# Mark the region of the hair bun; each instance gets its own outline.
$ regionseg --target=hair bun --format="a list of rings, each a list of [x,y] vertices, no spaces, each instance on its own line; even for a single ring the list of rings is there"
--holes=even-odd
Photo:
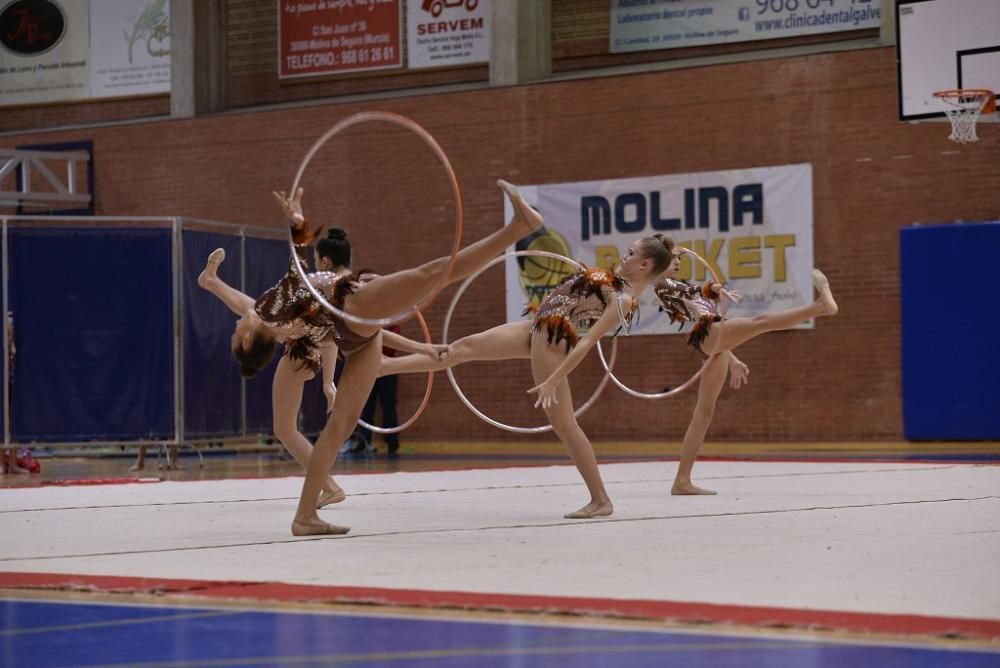
[[[674,239],[672,235],[668,233],[657,233],[653,235],[656,238],[668,248],[672,250],[675,245]]]
[[[346,241],[348,236],[346,231],[339,227],[334,226],[328,229],[327,238],[334,241]]]

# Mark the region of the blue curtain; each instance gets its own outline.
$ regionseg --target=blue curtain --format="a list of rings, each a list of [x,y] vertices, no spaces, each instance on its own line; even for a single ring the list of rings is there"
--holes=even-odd
[[[171,231],[154,229],[56,229],[16,228],[10,230],[10,305],[15,319],[17,352],[13,398],[13,436],[19,442],[106,439],[166,438],[174,435],[171,260]]]

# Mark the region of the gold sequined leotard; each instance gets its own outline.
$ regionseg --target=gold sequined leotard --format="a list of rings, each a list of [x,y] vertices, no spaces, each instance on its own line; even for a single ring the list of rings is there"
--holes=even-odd
[[[708,334],[712,323],[720,321],[719,308],[719,297],[714,291],[711,283],[699,286],[674,279],[663,277],[654,282],[653,290],[660,303],[660,309],[669,316],[671,324],[678,322],[682,328],[685,322],[692,322],[693,326],[688,337],[688,344],[694,347],[703,357],[706,355],[700,346]]]
[[[533,321],[531,332],[536,333],[546,328],[549,343],[565,341],[567,352],[575,346],[580,338],[576,329],[589,328],[601,317],[607,307],[611,305],[619,308],[628,284],[622,277],[609,270],[586,267],[567,278],[550,293],[539,306]],[[632,308],[627,312],[620,310],[621,327],[628,331],[636,310]]]

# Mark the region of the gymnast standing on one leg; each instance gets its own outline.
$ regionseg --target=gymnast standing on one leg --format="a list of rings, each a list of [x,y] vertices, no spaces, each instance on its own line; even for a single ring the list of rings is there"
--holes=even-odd
[[[638,303],[638,296],[650,281],[666,269],[672,258],[673,240],[668,234],[639,239],[628,248],[618,272],[586,268],[567,278],[545,298],[532,321],[508,323],[461,339],[450,346],[447,355],[436,361],[423,356],[384,358],[380,373],[384,375],[444,369],[464,362],[530,359],[536,386],[528,392],[539,392],[536,404],[544,409],[556,435],[562,440],[588,488],[591,501],[579,510],[567,514],[566,518],[581,519],[612,515],[613,506],[602,481],[592,444],[579,426],[574,415],[568,376],[602,336],[618,328],[628,328]],[[516,210],[533,211],[513,190],[510,194]],[[584,327],[590,328],[581,339],[577,330]]]
[[[683,441],[680,461],[671,492],[675,495],[712,494],[716,492],[695,486],[691,480],[692,469],[713,417],[716,404],[728,371],[732,374],[731,385],[736,389],[746,381],[749,369],[731,352],[738,346],[759,335],[791,328],[811,318],[835,315],[838,311],[826,275],[814,268],[811,279],[819,297],[811,304],[778,312],[727,319],[721,327],[713,326],[721,320],[718,306],[720,297],[725,296],[738,303],[739,293],[729,292],[718,283],[708,283],[703,286],[692,285],[678,279],[680,268],[679,255],[675,252],[667,272],[652,285],[657,298],[672,322],[694,323],[687,340],[705,359],[706,367],[700,379],[697,403]],[[704,349],[715,352],[710,358]]]
[[[334,400],[334,408],[313,449],[297,510],[291,526],[293,535],[344,534],[348,529],[323,522],[316,513],[315,502],[335,460],[338,447],[352,431],[378,373],[384,334],[379,326],[357,324],[326,311],[301,282],[294,268],[248,310],[237,323],[232,339],[232,351],[244,370],[262,367],[270,359],[277,336],[299,331],[312,324],[332,325],[335,340],[345,359],[339,390]],[[519,208],[512,222],[481,240],[459,251],[455,257],[443,257],[415,268],[377,277],[367,282],[321,273],[310,275],[310,282],[338,308],[352,316],[369,319],[389,318],[417,304],[435,291],[445,277],[445,284],[457,282],[472,274],[521,238],[541,227],[541,217],[529,209]],[[316,233],[308,227],[301,206],[302,188],[290,198],[283,193],[274,194],[289,221],[297,253],[301,254]],[[413,345],[402,352],[422,352],[426,349],[412,341]]]
[[[333,340],[331,326],[313,326],[305,329],[300,336],[288,336],[281,339],[286,348],[278,363],[272,383],[272,399],[273,433],[298,463],[306,469],[313,446],[298,428],[298,419],[305,383],[315,377],[316,371],[321,368],[323,389],[327,402],[327,412],[331,411],[335,394],[333,379],[338,350]],[[218,298],[237,315],[241,316],[255,304],[252,298],[224,282],[217,274],[219,267],[225,259],[225,251],[219,247],[209,255],[205,268],[198,277],[198,285]],[[345,230],[331,226],[326,235],[317,242],[315,250],[316,271],[342,276],[350,274],[351,246]],[[345,493],[331,478],[327,478],[317,502],[317,508],[345,500]],[[256,374],[256,368],[247,371],[249,378]]]

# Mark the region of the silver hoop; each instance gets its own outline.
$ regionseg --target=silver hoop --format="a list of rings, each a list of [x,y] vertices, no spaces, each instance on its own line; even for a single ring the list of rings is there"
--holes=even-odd
[[[357,424],[375,433],[384,435],[398,433],[409,427],[421,416],[429,401],[432,391],[434,375],[434,371],[429,371],[428,376],[425,393],[421,402],[413,416],[403,423],[394,427],[386,428],[369,424],[359,417]],[[433,343],[430,332],[425,319],[420,311],[416,311],[416,317],[424,333],[425,339],[428,344]]]
[[[450,304],[444,320],[442,339],[444,345],[448,345],[448,333],[452,317],[458,302],[470,284],[489,268],[509,258],[529,256],[546,257],[558,260],[575,266],[579,269],[583,268],[581,264],[573,260],[552,252],[536,250],[524,250],[509,253],[497,257],[466,279],[457,290]],[[464,405],[475,415],[485,422],[497,428],[516,433],[533,434],[544,433],[552,430],[551,424],[535,427],[520,427],[499,422],[482,413],[464,394],[458,384],[453,373],[452,367],[447,367],[446,373],[454,390]],[[611,372],[605,374],[589,399],[573,412],[575,417],[581,416],[593,405],[606,386]],[[612,347],[610,365],[612,369],[616,358],[618,341],[616,337]]]
[[[608,376],[617,387],[630,396],[641,399],[652,400],[670,397],[685,391],[699,379],[707,365],[706,359],[692,377],[680,386],[667,391],[655,393],[646,393],[635,390],[627,386],[614,375],[612,371],[614,360],[612,356],[611,365],[606,361],[599,340],[596,347],[600,360]],[[727,309],[725,296],[720,295],[720,321],[719,328],[720,332],[712,351],[708,356],[710,358],[716,354],[721,343]],[[716,283],[723,284],[712,266],[693,250],[679,247],[680,250],[693,256],[705,266],[712,275]]]
[[[341,120],[320,137],[309,150],[298,168],[289,195],[294,197],[305,169],[317,151],[331,138],[350,127],[366,122],[383,121],[402,127],[414,133],[433,151],[444,168],[449,179],[456,207],[454,242],[448,266],[430,294],[423,300],[407,310],[388,318],[366,318],[350,314],[334,306],[309,281],[295,250],[295,245],[289,229],[289,245],[294,267],[307,290],[327,311],[344,320],[358,325],[380,327],[401,322],[413,316],[432,301],[445,286],[456,260],[461,244],[463,222],[461,194],[454,171],[446,155],[434,138],[418,124],[406,117],[389,112],[370,111],[356,113]]]

